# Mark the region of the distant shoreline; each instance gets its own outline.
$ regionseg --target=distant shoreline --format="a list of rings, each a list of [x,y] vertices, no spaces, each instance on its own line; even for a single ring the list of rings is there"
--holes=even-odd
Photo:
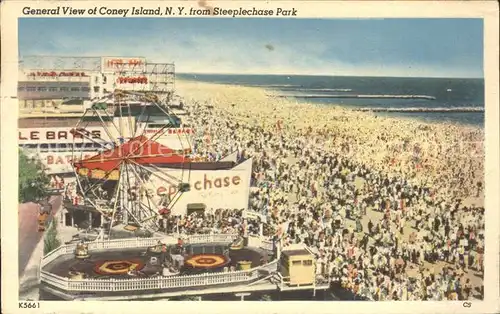
[[[423,184],[432,178],[437,183],[442,176],[441,169],[445,169],[447,160],[439,151],[448,146],[452,148],[462,147],[463,152],[457,155],[453,162],[457,165],[457,171],[469,163],[473,168],[483,169],[484,153],[483,145],[472,145],[460,146],[462,141],[469,143],[484,143],[485,131],[481,126],[441,120],[431,121],[413,117],[396,116],[358,111],[342,104],[330,104],[326,105],[290,99],[268,96],[273,92],[262,87],[252,87],[241,85],[186,81],[179,80],[177,85],[179,94],[189,102],[194,102],[204,106],[209,106],[227,118],[272,131],[278,122],[289,132],[296,135],[315,134],[320,137],[331,133],[331,141],[326,140],[325,149],[336,145],[336,141],[349,138],[353,149],[345,156],[378,171],[395,173],[388,161],[392,158],[397,158],[404,175]],[[401,144],[407,140],[412,145],[427,145],[425,149],[426,154],[422,161],[430,163],[427,169],[419,171],[415,170],[413,154],[408,152],[396,153],[390,148]],[[474,180],[484,182],[482,170],[478,171]],[[381,139],[388,145],[369,145]],[[471,156],[483,156],[479,159]]]
[[[340,103],[334,103],[324,104],[302,101],[293,97],[274,97],[275,90],[266,88],[265,86],[249,86],[241,84],[232,84],[194,80],[176,79],[176,86],[196,84],[206,87],[209,89],[214,89],[215,94],[219,94],[223,90],[227,88],[235,88],[247,91],[254,91],[258,93],[258,97],[264,97],[270,101],[275,100],[282,104],[296,108],[303,106],[311,106],[315,108],[329,108],[326,110],[336,110],[343,115],[347,114],[355,116],[369,116],[373,117],[375,113],[412,113],[412,111],[397,111],[388,110],[381,108],[385,110],[372,110],[375,108],[358,108]],[[397,122],[410,121],[425,125],[431,125],[453,127],[478,131],[484,133],[484,128],[475,124],[463,123],[454,121],[442,120],[434,120],[430,121],[422,118],[402,116],[403,117],[393,116],[378,116],[378,118],[390,121],[399,121]],[[465,113],[484,113],[484,110],[480,111],[472,110]],[[207,99],[215,99],[214,95],[204,95]],[[183,97],[190,98],[190,94],[178,93]],[[459,113],[462,111],[455,111],[449,110],[445,113]],[[242,101],[245,97],[250,95],[241,96]],[[439,110],[432,113],[440,113]],[[396,110],[399,108],[393,108]],[[234,105],[239,105],[235,103]]]
[[[269,95],[272,97],[287,98],[347,98],[371,99],[418,99],[435,100],[436,98],[432,96],[422,95],[354,95],[350,94],[342,95],[332,95],[324,94],[326,95],[308,94],[277,94],[273,95]]]
[[[347,78],[351,77],[358,78],[379,78],[402,79],[436,79],[459,80],[483,80],[484,82],[484,77],[436,77],[414,76],[375,76],[353,75],[337,75],[315,74],[261,74],[257,73],[251,74],[247,73],[243,74],[233,73],[205,73],[183,72],[177,72],[177,76],[211,76],[209,75],[218,76],[273,76],[277,77],[281,76],[310,77],[326,77],[330,78],[332,77]],[[198,81],[200,80],[182,78],[182,80]]]
[[[392,112],[425,113],[447,113],[451,112],[464,113],[481,112],[485,112],[484,108],[478,107],[461,107],[439,108],[414,107],[408,108],[396,108],[392,107],[384,108],[379,108],[376,107],[372,108],[351,108],[355,111],[368,112]]]

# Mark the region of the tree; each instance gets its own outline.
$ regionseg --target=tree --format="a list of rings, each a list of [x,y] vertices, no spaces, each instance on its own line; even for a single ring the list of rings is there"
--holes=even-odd
[[[19,150],[19,201],[22,203],[39,200],[48,196],[46,187],[50,182],[50,180],[43,170],[41,163],[38,161],[30,159],[22,150]]]
[[[44,255],[47,254],[52,251],[59,247],[61,244],[60,240],[58,238],[57,226],[57,222],[56,218],[53,218],[53,220],[48,229],[45,235],[44,242]]]

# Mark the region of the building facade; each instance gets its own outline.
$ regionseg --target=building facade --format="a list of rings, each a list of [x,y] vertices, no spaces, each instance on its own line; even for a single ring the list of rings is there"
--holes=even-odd
[[[175,68],[173,63],[148,63],[145,57],[61,57],[39,56],[29,56],[22,59],[20,66],[18,84],[18,97],[21,111],[33,112],[38,110],[47,111],[63,108],[68,101],[73,101],[73,106],[68,108],[74,110],[75,104],[74,100],[81,100],[80,105],[83,112],[83,101],[89,101],[101,98],[117,89],[137,91],[173,91],[175,86]]]

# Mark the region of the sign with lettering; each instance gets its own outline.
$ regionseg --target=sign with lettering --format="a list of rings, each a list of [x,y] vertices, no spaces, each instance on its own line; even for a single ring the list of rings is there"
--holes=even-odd
[[[178,186],[171,180],[168,181],[160,179],[165,177],[176,178],[190,184],[190,191],[184,192],[174,206],[171,211],[173,215],[186,215],[187,204],[196,203],[201,203],[206,205],[207,210],[220,208],[243,209],[247,209],[249,196],[252,164],[252,160],[249,159],[231,169],[223,170],[191,170],[188,176],[186,171],[163,168],[161,172],[156,170],[157,175],[152,175],[146,186],[157,205],[161,200],[162,196],[167,195],[174,196],[177,191]]]
[[[88,77],[88,75],[84,72],[57,72],[53,71],[49,72],[42,72],[38,71],[36,72],[32,72],[28,73],[28,76],[35,77]]]
[[[147,84],[148,82],[148,78],[144,76],[139,76],[141,77],[121,77],[117,78],[117,83],[122,84]]]
[[[20,128],[18,132],[19,145],[27,144],[76,143],[97,143],[110,142],[121,137],[116,127],[112,126],[104,127],[94,126],[85,128],[74,128],[70,127],[62,128]],[[181,149],[190,147],[190,137],[193,132],[191,128],[150,128],[138,127],[136,134],[137,136],[142,135],[152,138],[159,143],[173,149]]]
[[[120,57],[102,57],[102,72],[128,71],[139,72],[144,72],[145,67],[146,63],[146,59],[141,57],[122,58]]]
[[[145,136],[148,138],[153,139],[157,142],[167,147],[177,150],[182,150],[187,148],[191,148],[192,138],[194,132],[192,128],[166,128],[162,129],[161,127],[146,127],[146,123],[138,126],[136,134]]]
[[[164,133],[167,134],[193,134],[194,132],[195,131],[191,128],[170,128],[163,130],[162,130],[159,128],[149,128],[145,130],[146,135],[147,134],[153,134],[165,131]]]
[[[49,144],[53,143],[57,144],[70,143],[90,143],[97,142],[99,143],[104,141],[109,142],[110,140],[103,128],[99,127],[91,127],[75,129],[76,128],[67,127],[69,128],[20,128],[18,131],[18,139],[20,145],[27,144]]]
[[[77,161],[81,159],[89,158],[97,154],[92,152],[78,153],[72,154],[72,152],[58,152],[60,153],[49,152],[37,153],[33,152],[27,154],[28,158],[36,159],[40,161],[44,168],[47,174],[52,174],[73,173],[72,161],[74,160]]]
[[[115,127],[109,127],[107,128],[94,126],[85,128],[22,128],[18,129],[18,133],[19,147],[24,150],[32,157],[40,160],[49,169],[49,173],[65,173],[73,171],[67,161],[72,155],[88,157],[97,154],[99,150],[105,149],[104,145],[112,142],[120,137],[118,131]],[[176,128],[163,130],[157,129],[147,129],[142,128],[136,133],[150,138],[168,148],[176,150],[183,150],[191,148],[191,141],[189,137],[191,129]],[[146,153],[148,150],[148,145],[141,147]],[[105,146],[111,148],[109,144]]]

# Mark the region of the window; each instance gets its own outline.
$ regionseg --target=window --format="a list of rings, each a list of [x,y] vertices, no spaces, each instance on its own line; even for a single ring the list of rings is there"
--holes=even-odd
[[[85,92],[89,92],[90,90],[90,88],[88,87],[83,87],[82,86],[81,91]]]
[[[35,92],[36,91],[36,87],[32,87],[30,86],[25,89],[29,92]]]
[[[97,76],[95,76],[95,82],[96,84],[99,83],[99,77]]]
[[[103,75],[103,82],[105,85],[107,81],[107,77]]]
[[[98,93],[100,89],[99,86],[94,86],[94,92]]]
[[[295,266],[301,265],[301,261],[292,261],[292,265]]]
[[[57,92],[58,90],[58,88],[56,87],[49,87],[49,91],[52,92]]]
[[[80,91],[80,88],[78,87],[71,87],[71,91],[77,92],[75,91]]]
[[[312,260],[304,260],[303,262],[303,266],[312,266]]]
[[[69,88],[67,87],[61,87],[60,86],[59,91],[69,91]]]
[[[47,91],[47,88],[45,87],[38,87],[37,90],[38,92],[42,92]]]
[[[23,86],[19,86],[18,89],[18,91],[25,91],[25,87]]]

